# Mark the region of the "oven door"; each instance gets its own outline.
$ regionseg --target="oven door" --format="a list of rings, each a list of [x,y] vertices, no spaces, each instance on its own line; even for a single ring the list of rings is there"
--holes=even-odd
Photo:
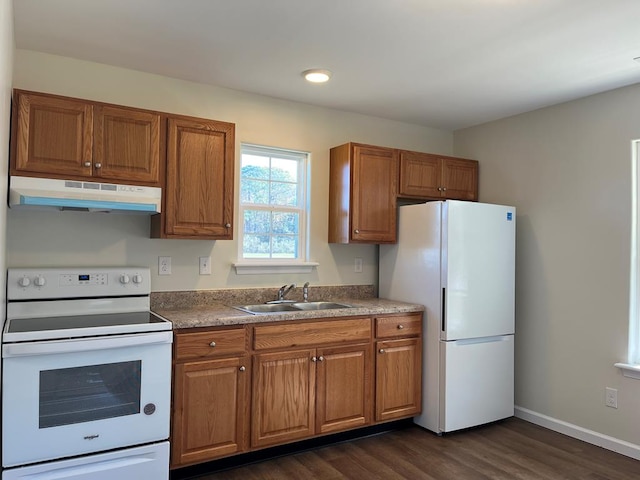
[[[3,345],[2,406],[2,465],[7,467],[78,455],[167,439],[169,434],[172,332],[156,332],[143,334],[8,344]]]

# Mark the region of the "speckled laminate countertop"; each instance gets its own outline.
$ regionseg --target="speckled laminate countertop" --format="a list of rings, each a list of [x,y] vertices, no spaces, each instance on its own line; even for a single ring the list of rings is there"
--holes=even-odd
[[[152,308],[154,312],[171,321],[175,330],[204,327],[239,325],[243,324],[321,318],[331,318],[353,316],[365,316],[424,311],[425,306],[377,298],[332,298],[331,301],[352,305],[354,308],[346,308],[326,310],[300,311],[295,311],[261,314],[250,314],[222,303],[209,303],[205,305],[170,307],[157,306]]]

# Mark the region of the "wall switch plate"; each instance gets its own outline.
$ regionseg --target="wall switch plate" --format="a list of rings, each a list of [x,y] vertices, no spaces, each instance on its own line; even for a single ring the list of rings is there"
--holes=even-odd
[[[354,263],[354,272],[357,273],[362,273],[363,269],[363,259],[358,257],[356,257]]]
[[[171,270],[171,257],[165,256],[161,256],[159,257],[158,258],[158,274],[161,275],[169,275],[172,273]]]
[[[617,401],[617,389],[606,387],[605,392],[605,405],[609,407],[616,408],[618,408]]]
[[[199,274],[202,275],[211,275],[211,257],[206,257],[202,256],[204,257],[199,257]]]

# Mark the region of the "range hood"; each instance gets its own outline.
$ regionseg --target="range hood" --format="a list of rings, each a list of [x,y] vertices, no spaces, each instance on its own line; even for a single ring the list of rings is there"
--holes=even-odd
[[[11,176],[9,184],[9,208],[32,209],[50,209],[137,214],[155,214],[161,212],[161,188],[154,187],[101,183],[70,180],[48,179],[31,177]]]

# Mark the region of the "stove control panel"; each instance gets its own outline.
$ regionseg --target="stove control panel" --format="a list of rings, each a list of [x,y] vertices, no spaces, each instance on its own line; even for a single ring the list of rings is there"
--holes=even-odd
[[[145,295],[150,295],[150,270],[146,267],[92,267],[75,269],[57,268],[8,269],[7,296],[8,301],[15,300],[51,299]]]

